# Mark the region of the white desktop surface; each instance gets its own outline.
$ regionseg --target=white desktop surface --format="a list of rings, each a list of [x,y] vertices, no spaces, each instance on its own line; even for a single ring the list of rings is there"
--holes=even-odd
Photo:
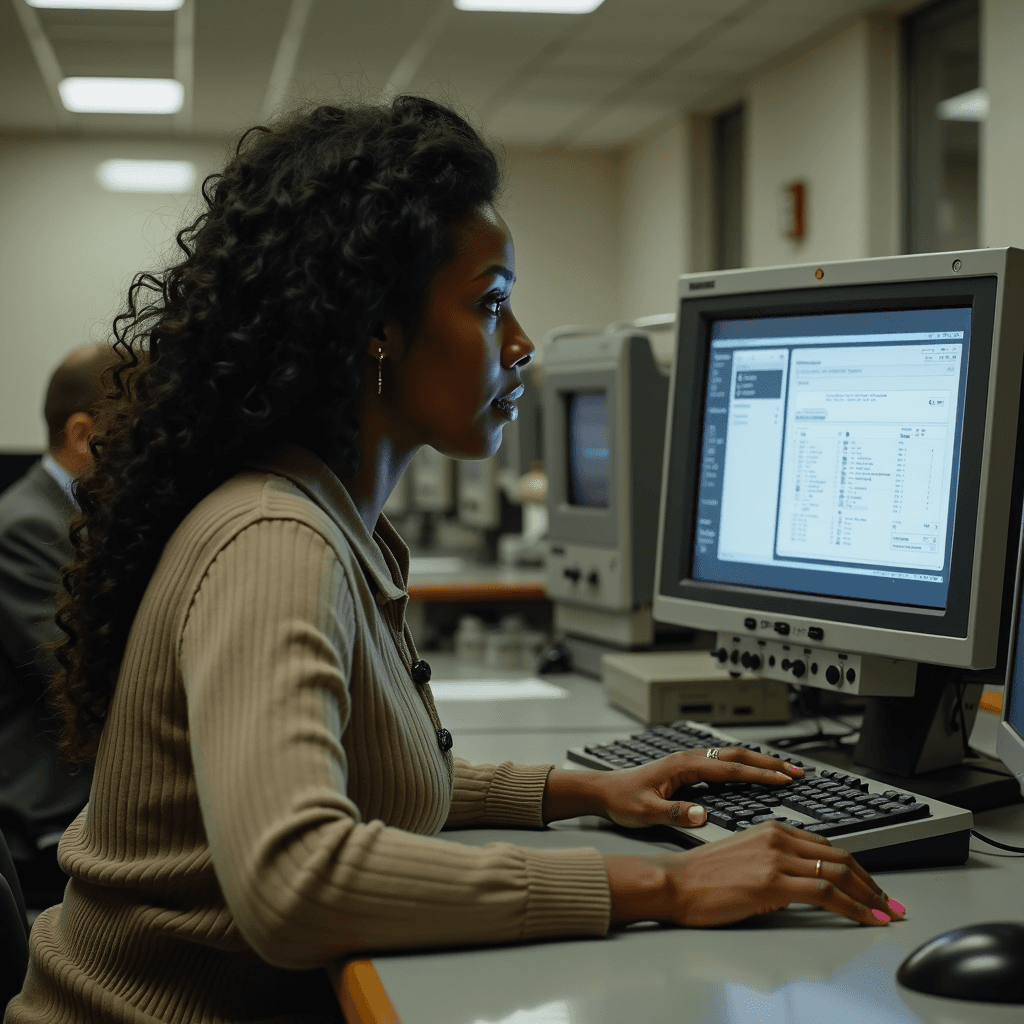
[[[554,673],[538,677],[533,669],[501,671],[474,664],[460,663],[453,654],[429,652],[423,655],[431,666],[432,682],[464,680],[510,680],[540,678],[568,691],[569,696],[563,699],[482,701],[474,702],[437,700],[437,709],[443,725],[450,730],[455,741],[454,752],[460,756],[468,756],[459,749],[460,736],[496,732],[507,733],[570,732],[577,731],[589,734],[626,734],[643,730],[645,726],[607,703],[600,681],[572,673]]]
[[[921,995],[898,987],[893,975],[904,958],[925,941],[954,927],[986,921],[1024,920],[1024,858],[1002,853],[973,839],[971,857],[963,867],[877,873],[888,893],[908,906],[908,918],[884,929],[861,927],[819,910],[793,909],[722,928],[703,930],[644,925],[610,933],[607,938],[375,956],[373,965],[403,1024],[669,1024],[921,1024],[1020,1024],[1024,1007],[995,1004],[965,1003]],[[565,749],[614,732],[615,720],[623,733],[641,731],[642,724],[604,705],[597,682],[568,674],[545,677],[572,690],[571,702],[541,701],[511,711],[492,701],[468,715],[466,705],[441,705],[439,714],[455,735],[455,752],[475,762],[563,763]],[[558,823],[543,831],[476,829],[441,834],[443,839],[475,845],[508,841],[528,847],[595,846],[605,854],[680,848],[637,838],[593,817]],[[976,828],[993,838],[1020,845],[1024,830],[1024,805],[975,814]],[[981,712],[971,743],[989,751],[998,716]],[[804,723],[791,726],[725,727],[731,732],[752,739],[811,727]],[[451,678],[452,667],[434,656],[434,677]],[[560,721],[583,723],[561,730]],[[520,728],[506,727],[511,716]]]
[[[820,910],[793,909],[722,928],[703,930],[644,925],[610,933],[607,938],[373,957],[374,966],[403,1024],[478,1024],[483,1021],[513,1024],[664,1024],[693,1021],[704,1024],[1008,1024],[1022,1020],[1022,1007],[961,1002],[924,996],[897,987],[894,973],[907,954],[939,933],[970,923],[1024,918],[1024,866],[1019,859],[973,852],[964,867],[877,874],[888,892],[908,907],[907,919],[884,928],[862,927]],[[594,845],[604,853],[649,852],[653,846],[597,824],[596,819],[578,819],[541,832],[479,830],[446,834],[443,838],[480,845],[497,841],[544,847]],[[978,814],[978,826],[995,837],[1020,840],[1024,809]]]

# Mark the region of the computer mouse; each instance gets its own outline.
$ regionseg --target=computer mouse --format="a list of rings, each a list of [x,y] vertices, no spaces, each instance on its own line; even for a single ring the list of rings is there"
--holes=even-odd
[[[973,925],[948,931],[930,940],[908,956],[897,971],[896,980],[904,986],[926,994],[973,1001],[1024,1004],[1024,924],[1005,922]]]

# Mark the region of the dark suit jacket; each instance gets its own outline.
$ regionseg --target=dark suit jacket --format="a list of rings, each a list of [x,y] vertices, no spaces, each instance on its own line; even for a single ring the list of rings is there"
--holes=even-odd
[[[72,778],[57,758],[54,741],[55,724],[48,714],[43,693],[57,663],[40,647],[62,635],[54,620],[61,568],[73,555],[67,530],[74,510],[61,487],[38,461],[25,475],[0,495],[0,823],[15,831],[11,852],[23,860],[34,851],[17,849],[19,831],[31,844],[40,839],[45,845],[76,816],[86,802],[91,774],[85,770]]]

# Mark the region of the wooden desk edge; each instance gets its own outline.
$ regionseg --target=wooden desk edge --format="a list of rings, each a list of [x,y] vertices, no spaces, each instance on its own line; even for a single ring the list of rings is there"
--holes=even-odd
[[[391,1002],[381,981],[370,959],[354,959],[342,964],[333,965],[327,970],[348,1024],[401,1024],[401,1019]]]
[[[979,709],[1000,715],[1002,708],[1003,696],[1001,692],[988,691],[983,693],[979,701]]]
[[[544,583],[463,582],[439,583],[410,583],[408,587],[410,600],[455,602],[462,601],[487,601],[540,600],[548,598]]]

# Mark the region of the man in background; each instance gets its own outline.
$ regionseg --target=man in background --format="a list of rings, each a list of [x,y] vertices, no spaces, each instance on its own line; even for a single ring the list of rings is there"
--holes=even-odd
[[[57,594],[62,590],[61,568],[74,557],[68,527],[78,508],[71,486],[90,461],[88,442],[98,409],[104,400],[104,372],[119,361],[107,344],[76,348],[54,372],[47,389],[44,411],[48,433],[48,449],[26,474],[0,494],[0,826],[14,858],[28,906],[41,908],[62,900],[66,878],[56,862],[57,844],[64,830],[87,803],[92,774],[86,768],[73,777],[56,756],[56,723],[47,709],[46,688],[58,665],[44,646],[64,636],[54,621]]]

